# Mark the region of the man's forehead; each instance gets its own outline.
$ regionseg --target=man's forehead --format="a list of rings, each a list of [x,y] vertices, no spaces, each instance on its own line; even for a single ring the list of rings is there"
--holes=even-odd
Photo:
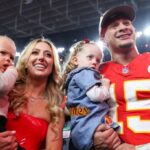
[[[124,16],[116,16],[114,17],[109,19],[106,23],[103,28],[106,28],[111,24],[119,20],[127,20],[131,22],[131,21],[128,17]]]

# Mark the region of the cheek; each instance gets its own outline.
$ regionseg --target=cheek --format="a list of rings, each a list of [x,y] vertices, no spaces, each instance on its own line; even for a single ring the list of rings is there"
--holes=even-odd
[[[25,68],[30,68],[31,67],[31,63],[29,59],[28,62],[25,63]]]
[[[106,45],[107,46],[108,46],[109,40],[109,39],[106,35],[104,41],[104,42]]]
[[[25,62],[25,67],[28,71],[29,69],[31,73],[32,70],[33,68],[33,62],[32,57],[28,57],[30,58]]]
[[[133,31],[133,38],[136,39],[136,33],[137,32]]]
[[[51,66],[55,65],[54,64],[54,60],[53,59],[49,59],[51,60],[48,60],[48,64]]]
[[[2,68],[3,68],[1,59],[0,62],[0,73]]]
[[[80,67],[84,67],[88,66],[90,62],[85,59],[81,59],[78,63],[79,68]]]
[[[25,62],[26,66],[30,66],[34,60],[34,57],[30,55],[28,58],[25,58]]]
[[[0,54],[0,62],[3,62],[5,58],[5,56],[1,56]]]
[[[3,59],[0,55],[0,63],[1,61],[0,65],[3,61]]]
[[[47,61],[48,63],[49,69],[52,70],[54,65],[54,60],[52,59]]]

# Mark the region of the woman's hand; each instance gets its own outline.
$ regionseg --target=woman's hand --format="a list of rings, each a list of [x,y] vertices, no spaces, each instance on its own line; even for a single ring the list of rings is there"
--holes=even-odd
[[[121,143],[121,142],[117,133],[111,128],[104,124],[100,125],[97,128],[93,137],[93,145],[95,150],[107,150],[105,149],[109,150],[117,148]]]

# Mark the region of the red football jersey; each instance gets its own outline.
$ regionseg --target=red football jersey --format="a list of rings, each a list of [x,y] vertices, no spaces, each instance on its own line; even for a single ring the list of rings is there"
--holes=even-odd
[[[138,145],[148,143],[150,142],[150,53],[144,53],[146,54],[141,54],[126,66],[112,62],[107,62],[103,64],[101,68],[100,73],[104,74],[106,78],[109,78],[111,82],[110,91],[112,99],[110,102],[110,114],[115,122],[118,122],[121,128],[120,135],[123,140],[127,143],[133,144],[134,145]]]

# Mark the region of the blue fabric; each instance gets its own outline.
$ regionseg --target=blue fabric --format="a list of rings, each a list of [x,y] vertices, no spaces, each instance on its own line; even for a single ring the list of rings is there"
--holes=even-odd
[[[74,145],[77,149],[78,150],[89,150],[92,146],[92,141],[94,132],[97,127],[100,123],[103,123],[104,117],[108,112],[109,108],[108,104],[105,102],[99,103],[101,102],[93,102],[87,97],[86,92],[92,87],[97,84],[97,85],[101,85],[99,72],[95,71],[94,69],[88,68],[79,68],[81,69],[76,69],[71,72],[68,76],[67,81],[66,79],[67,99],[67,105],[68,109],[72,109],[72,107],[75,113],[77,109],[79,113],[76,115],[72,115],[71,113],[71,139]],[[88,111],[84,111],[89,113],[83,115],[82,114],[83,110],[90,110]],[[86,108],[84,109],[79,109],[81,108]]]

